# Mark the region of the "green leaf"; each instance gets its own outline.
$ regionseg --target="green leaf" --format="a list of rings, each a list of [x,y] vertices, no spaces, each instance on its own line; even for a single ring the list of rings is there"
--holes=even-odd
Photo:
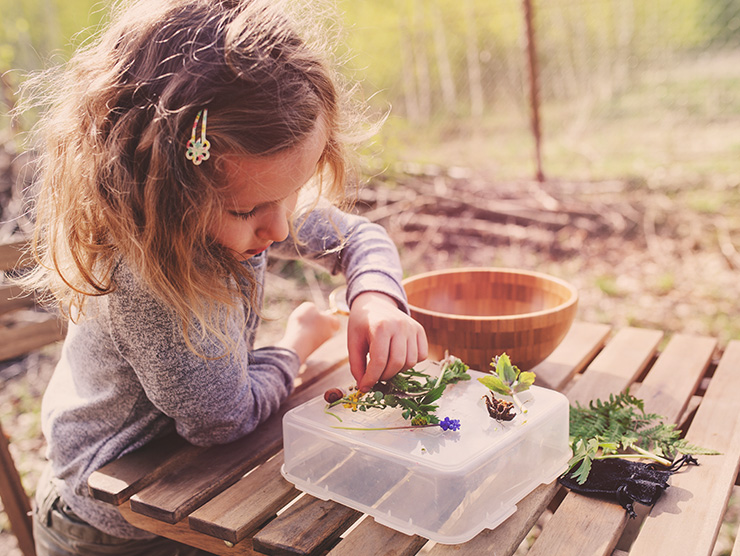
[[[443,381],[449,383],[454,383],[463,380],[470,380],[471,376],[467,373],[469,367],[459,359],[455,358],[449,363],[445,369],[443,377]]]
[[[502,353],[497,359],[495,368],[499,377],[504,383],[511,384],[517,379],[517,372],[515,368],[511,363],[510,359],[506,353]]]
[[[535,373],[528,371],[524,372],[521,372],[518,377],[518,381],[515,387],[514,386],[514,391],[518,393],[528,390],[534,383],[536,377]]]
[[[409,386],[409,381],[403,376],[399,373],[390,379],[389,383],[395,388],[402,391],[407,391]]]
[[[441,397],[444,392],[446,388],[446,384],[442,383],[437,387],[428,392],[421,400],[422,403],[430,403],[435,401]]]
[[[492,375],[486,375],[486,376],[478,378],[479,382],[491,390],[502,395],[510,395],[510,390],[498,376]]]
[[[585,483],[587,479],[591,469],[592,465],[592,459],[588,458],[582,460],[577,469],[571,471],[571,476],[581,485]]]
[[[417,412],[419,411],[419,406],[417,402],[410,398],[399,398],[397,403],[403,407],[412,411]]]

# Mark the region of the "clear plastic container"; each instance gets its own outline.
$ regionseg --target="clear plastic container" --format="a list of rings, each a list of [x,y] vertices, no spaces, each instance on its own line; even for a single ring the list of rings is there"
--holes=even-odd
[[[326,403],[321,396],[290,410],[283,419],[284,457],[283,476],[300,490],[324,500],[330,499],[368,514],[380,523],[407,534],[416,534],[440,543],[455,544],[467,541],[486,528],[494,528],[516,511],[516,503],[540,484],[550,482],[564,472],[571,454],[568,442],[568,399],[558,392],[535,386],[520,395],[527,410],[508,422],[498,422],[490,417],[482,397],[490,391],[477,380],[483,373],[468,371],[474,379],[449,386],[438,403],[437,416],[461,420],[460,431],[443,431],[440,427],[393,430],[356,431],[336,427],[384,427],[409,425],[397,409],[356,411],[337,406],[330,410],[340,420],[326,412]]]

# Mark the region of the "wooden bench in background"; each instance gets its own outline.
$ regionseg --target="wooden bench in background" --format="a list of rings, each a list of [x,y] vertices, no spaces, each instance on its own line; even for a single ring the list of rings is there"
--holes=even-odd
[[[62,339],[65,331],[65,323],[56,315],[42,310],[38,305],[34,296],[27,293],[7,279],[7,273],[20,272],[30,264],[30,260],[25,254],[26,240],[0,244],[0,271],[4,279],[0,284],[0,362],[21,356]],[[9,449],[9,441],[0,422],[0,497],[12,529],[18,540],[19,547],[25,556],[35,556],[30,511],[30,501],[23,486]]]
[[[0,285],[0,361],[14,358],[59,340],[64,337],[64,325],[57,315],[39,310],[35,296],[24,292],[16,285],[4,280]],[[26,241],[21,240],[10,243],[0,244],[0,270],[4,273],[11,271],[21,271],[31,263],[25,252]]]

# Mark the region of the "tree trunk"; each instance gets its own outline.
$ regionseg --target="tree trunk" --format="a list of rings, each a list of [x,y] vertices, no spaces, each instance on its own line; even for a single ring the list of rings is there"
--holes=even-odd
[[[541,154],[541,130],[539,110],[539,94],[538,71],[537,56],[535,40],[534,19],[532,0],[523,0],[524,11],[526,26],[528,66],[529,70],[531,113],[531,126],[535,144],[536,179],[540,182],[545,181],[542,165]]]
[[[475,19],[474,8],[472,0],[465,0],[465,17],[467,29],[467,59],[469,88],[471,107],[471,115],[475,118],[482,117],[484,108],[482,77],[477,40],[477,33]]]
[[[457,114],[457,97],[455,85],[449,57],[445,29],[438,0],[431,8],[433,20],[436,54],[444,108],[447,113],[453,114]]]

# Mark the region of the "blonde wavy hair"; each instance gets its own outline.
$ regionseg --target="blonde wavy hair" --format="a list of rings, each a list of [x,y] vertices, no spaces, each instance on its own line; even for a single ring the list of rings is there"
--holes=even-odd
[[[110,24],[94,41],[79,50],[63,68],[35,79],[35,93],[43,79],[47,109],[36,130],[44,143],[40,162],[39,189],[34,208],[36,227],[33,249],[40,265],[25,280],[27,286],[49,291],[64,313],[75,319],[84,314],[86,299],[114,291],[113,270],[120,259],[126,260],[154,296],[179,316],[189,345],[188,324],[196,321],[201,334],[214,334],[228,347],[224,307],[236,308],[236,300],[245,299],[253,306],[256,285],[247,268],[209,237],[209,224],[221,214],[221,189],[225,184],[220,172],[220,155],[270,155],[295,146],[313,129],[319,117],[324,117],[330,135],[317,172],[323,193],[335,201],[342,199],[347,170],[348,92],[328,58],[320,32],[308,37],[304,33],[321,31],[323,26],[287,14],[286,3],[276,0],[131,0],[114,5]],[[212,158],[197,166],[185,158],[185,148],[197,113],[208,108],[207,136]],[[251,284],[247,292],[237,287],[239,283]]]

